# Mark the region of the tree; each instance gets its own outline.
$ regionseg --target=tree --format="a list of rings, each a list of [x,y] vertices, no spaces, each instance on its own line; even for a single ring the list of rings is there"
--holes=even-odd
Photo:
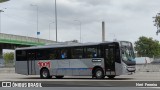
[[[2,3],[10,0],[0,0],[0,3]]]
[[[8,53],[4,53],[3,56],[4,59],[6,64],[8,63],[12,63],[14,59],[14,53],[12,52]]]
[[[138,55],[140,56],[144,56],[143,57],[145,56],[150,57],[156,56],[160,56],[160,46],[159,41],[155,40],[151,39],[153,38],[148,38],[143,36],[138,38],[140,39],[139,40],[135,42],[135,50],[136,50]]]
[[[159,32],[160,34],[160,13],[158,13],[154,18],[153,16],[154,20],[154,26],[158,27],[157,28],[157,30],[156,34],[158,35]]]

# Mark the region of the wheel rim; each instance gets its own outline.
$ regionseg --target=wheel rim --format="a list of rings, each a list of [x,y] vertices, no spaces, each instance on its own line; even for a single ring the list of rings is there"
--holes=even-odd
[[[42,75],[43,77],[47,77],[48,76],[48,72],[47,71],[43,71]]]
[[[96,76],[99,77],[103,76],[102,75],[102,72],[100,70],[96,72]]]

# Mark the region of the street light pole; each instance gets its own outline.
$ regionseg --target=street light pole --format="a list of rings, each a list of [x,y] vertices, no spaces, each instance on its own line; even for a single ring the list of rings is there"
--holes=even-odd
[[[38,17],[38,5],[32,5],[32,4],[30,5],[36,7],[37,11],[37,34],[36,32],[38,41],[39,43],[39,39],[38,34],[39,34],[38,25],[39,18]]]
[[[77,20],[73,20],[79,22],[80,26],[80,44],[81,42],[81,21]]]
[[[49,41],[50,39],[50,25],[55,22],[51,22],[50,24],[49,22]]]
[[[58,42],[57,37],[57,11],[56,0],[55,1],[55,21],[56,33],[56,42]]]
[[[2,10],[0,10],[0,34],[1,32],[1,12],[5,12]]]

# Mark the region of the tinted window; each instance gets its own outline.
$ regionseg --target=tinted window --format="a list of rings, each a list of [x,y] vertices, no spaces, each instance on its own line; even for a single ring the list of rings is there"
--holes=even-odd
[[[86,49],[85,56],[86,54],[86,58],[97,58],[98,56],[98,52],[96,47],[87,47]]]
[[[36,50],[36,56],[37,58],[35,59],[40,60],[50,60],[57,59],[57,49],[39,49],[41,50]]]
[[[75,47],[77,48],[72,48],[71,51],[71,55],[72,59],[83,58],[83,48],[79,47]]]
[[[47,50],[43,49],[41,50],[37,50],[37,54],[36,52],[37,56],[37,60],[46,60],[48,56],[47,55]]]
[[[62,49],[58,52],[60,52],[60,59],[67,59],[68,57],[68,50],[66,49]]]
[[[57,49],[50,49],[49,52],[48,56],[49,54],[49,60],[57,59]]]
[[[97,52],[98,56],[96,57],[101,58],[102,57],[102,53],[100,52],[102,52],[100,46],[97,47]]]
[[[24,51],[20,50],[17,50],[16,53],[16,61],[22,61],[26,60],[26,51],[22,50]]]
[[[35,50],[28,50],[27,53],[27,60],[35,60],[36,58],[36,54]]]

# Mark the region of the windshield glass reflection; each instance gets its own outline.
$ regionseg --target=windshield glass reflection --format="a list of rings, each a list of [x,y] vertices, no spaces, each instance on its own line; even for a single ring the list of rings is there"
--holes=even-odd
[[[126,61],[135,61],[134,53],[133,50],[127,49],[129,48],[124,48],[122,51],[122,59]]]

